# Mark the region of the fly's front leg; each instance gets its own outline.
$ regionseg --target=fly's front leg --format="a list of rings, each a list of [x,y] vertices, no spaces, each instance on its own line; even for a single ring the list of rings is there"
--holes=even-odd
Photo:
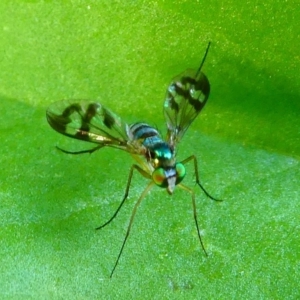
[[[96,228],[96,230],[102,229],[104,227],[110,223],[117,215],[124,203],[128,196],[132,178],[133,176],[133,171],[136,170],[143,176],[148,179],[151,179],[151,176],[145,171],[140,167],[137,165],[132,165],[129,174],[127,184],[124,196],[119,206],[111,218],[106,222],[102,225]]]
[[[123,242],[117,258],[117,259],[113,268],[110,275],[110,278],[112,278],[114,272],[118,264],[119,260],[121,256],[127,240],[129,235],[134,218],[136,214],[137,209],[141,202],[150,190],[155,183],[152,181],[151,181],[144,190],[140,196],[133,209],[131,216]]]
[[[192,199],[193,211],[193,215],[197,231],[198,239],[199,237],[200,244],[206,256],[208,256],[207,252],[206,251],[200,234],[200,230],[198,222],[197,211],[196,206],[195,195],[194,191],[184,185],[180,184],[178,186],[183,189],[187,191],[191,194]]]
[[[111,278],[117,266],[128,238],[131,228],[137,209],[139,205],[143,199],[155,183],[151,181],[140,196],[133,209],[129,223],[129,224],[127,228],[126,234],[124,239],[120,250],[114,266],[111,272],[110,277]],[[97,230],[101,229],[110,223],[117,215],[124,203],[128,196],[132,178],[134,170],[136,170],[144,177],[148,179],[152,179],[151,175],[147,173],[147,172],[137,165],[132,165],[129,174],[126,188],[124,196],[119,206],[113,215],[107,222],[100,226],[95,229]]]
[[[194,168],[196,180],[197,185],[199,186],[206,195],[208,197],[212,200],[220,202],[224,200],[217,199],[210,195],[205,189],[200,182],[199,177],[198,168],[198,164],[197,159],[195,155],[193,155],[180,162],[183,164],[185,164],[192,160],[194,161]]]

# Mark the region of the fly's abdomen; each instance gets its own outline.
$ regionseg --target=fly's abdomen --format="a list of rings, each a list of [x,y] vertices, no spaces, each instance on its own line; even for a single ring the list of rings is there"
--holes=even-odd
[[[128,134],[130,139],[133,141],[135,140],[138,141],[147,148],[152,148],[155,144],[163,142],[162,141],[162,140],[159,133],[156,129],[145,123],[136,123],[129,126]]]

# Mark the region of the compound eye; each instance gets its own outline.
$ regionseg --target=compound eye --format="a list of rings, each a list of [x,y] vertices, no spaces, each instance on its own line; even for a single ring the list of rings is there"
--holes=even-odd
[[[167,179],[165,175],[165,172],[163,168],[158,168],[154,170],[152,174],[152,178],[156,185],[160,186],[158,187],[166,188],[168,185]]]
[[[184,165],[181,163],[177,163],[175,167],[176,167],[176,185],[180,183],[184,178],[186,174],[186,171]]]

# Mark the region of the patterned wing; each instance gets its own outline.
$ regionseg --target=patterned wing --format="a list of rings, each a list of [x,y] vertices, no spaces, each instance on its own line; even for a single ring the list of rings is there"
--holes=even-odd
[[[167,124],[167,139],[170,144],[174,146],[179,142],[190,125],[200,112],[205,105],[208,99],[210,91],[210,86],[209,81],[205,74],[201,70],[202,67],[209,49],[210,43],[209,43],[204,57],[198,71],[188,70],[183,73],[172,80],[167,90],[166,98],[164,104],[164,113]]]
[[[91,101],[86,101],[64,100],[52,104],[47,110],[46,114],[48,122],[53,129],[62,134],[73,138],[95,143],[104,146],[108,146],[128,151],[128,152],[137,153],[128,142],[127,131],[128,125],[122,121],[120,117],[116,115],[99,103]]]

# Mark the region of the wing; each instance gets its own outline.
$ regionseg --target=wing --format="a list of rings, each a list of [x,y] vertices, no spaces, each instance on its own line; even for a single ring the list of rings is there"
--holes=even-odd
[[[210,44],[209,42],[206,52],[198,70],[199,71],[188,70],[174,78],[168,87],[163,109],[167,125],[167,139],[170,144],[174,146],[175,144],[179,142],[190,125],[200,112],[205,105],[208,99],[210,91],[210,86],[209,81],[205,74],[201,70],[207,54]]]
[[[101,104],[96,102],[90,101],[63,100],[52,104],[47,110],[46,114],[48,122],[53,129],[62,134],[73,138],[90,142],[96,143],[103,146],[108,146],[128,151],[132,153],[136,153],[135,149],[128,143],[127,130],[128,125],[122,121],[120,117],[110,111]]]

